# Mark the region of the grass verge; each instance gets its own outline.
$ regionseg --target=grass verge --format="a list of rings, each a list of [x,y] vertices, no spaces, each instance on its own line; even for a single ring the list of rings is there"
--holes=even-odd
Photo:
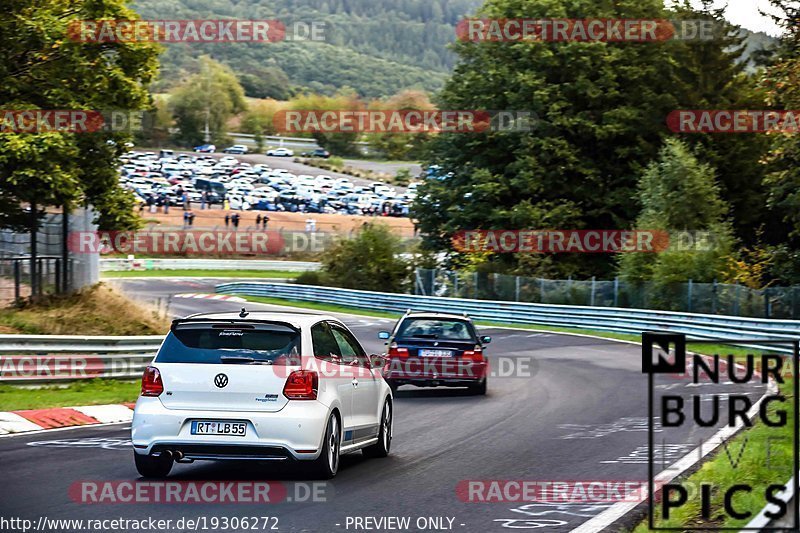
[[[64,386],[51,386],[33,389],[9,385],[0,385],[0,411],[4,411],[90,405],[97,405],[134,402],[140,391],[140,381],[125,381],[106,379],[94,379],[74,383]]]
[[[141,306],[101,283],[67,296],[51,296],[23,306],[0,309],[0,327],[3,333],[54,335],[154,335],[161,334],[169,328],[169,321],[153,311]]]
[[[260,278],[283,279],[293,279],[299,276],[300,272],[275,271],[253,270],[212,270],[190,269],[179,269],[177,270],[155,270],[133,271],[108,271],[100,273],[103,278],[138,278],[161,277],[196,277],[241,278]]]

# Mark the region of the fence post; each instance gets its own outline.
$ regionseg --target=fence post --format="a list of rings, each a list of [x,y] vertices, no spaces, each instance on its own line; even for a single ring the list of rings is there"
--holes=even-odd
[[[55,261],[55,291],[57,295],[62,293],[61,285],[62,287],[61,270],[61,261],[58,257]]]
[[[30,278],[31,298],[34,299],[38,293],[37,286],[37,270],[38,264],[37,260],[38,236],[38,214],[37,207],[35,202],[30,202],[30,272]]]
[[[769,288],[765,288],[764,291],[764,308],[765,318],[769,319],[771,314],[770,302],[769,295]]]
[[[688,281],[687,288],[687,312],[692,312],[692,308],[693,286],[693,280],[689,279]]]
[[[430,293],[431,297],[436,295],[435,286],[436,273],[437,269],[433,268],[435,269],[431,269],[431,278]]]
[[[515,301],[518,302],[520,301],[520,277],[516,275],[515,280]]]
[[[717,292],[718,288],[717,285],[717,281],[718,280],[714,279],[712,285],[712,314],[717,314]]]
[[[592,307],[595,306],[596,283],[596,277],[594,276],[592,277],[591,292],[591,302],[590,304]]]
[[[38,291],[38,295],[42,297],[43,291],[43,260],[40,258],[38,261],[38,269],[37,274],[38,278],[37,283]]]
[[[20,260],[14,260],[14,281],[15,301],[18,301],[20,299],[21,277],[21,273]]]
[[[619,278],[617,275],[614,280],[614,307],[618,307],[618,303],[619,283]]]
[[[61,228],[62,232],[61,237],[61,270],[62,278],[57,285],[59,288],[59,292],[65,293],[69,291],[69,248],[68,244],[69,240],[69,211],[66,204],[62,206]]]

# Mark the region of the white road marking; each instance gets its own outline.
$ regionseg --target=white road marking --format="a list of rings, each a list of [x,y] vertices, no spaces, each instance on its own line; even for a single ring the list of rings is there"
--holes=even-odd
[[[132,421],[133,410],[123,405],[115,405],[80,406],[72,408],[103,423],[128,422]]]
[[[14,434],[33,431],[42,430],[41,426],[33,423],[21,416],[11,412],[0,412],[0,435]]]

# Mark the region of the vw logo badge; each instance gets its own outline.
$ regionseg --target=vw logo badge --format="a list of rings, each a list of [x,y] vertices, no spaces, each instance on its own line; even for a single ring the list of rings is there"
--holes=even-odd
[[[228,383],[228,379],[227,375],[221,373],[217,375],[216,375],[214,379],[214,383],[218,388],[222,388],[226,387]]]

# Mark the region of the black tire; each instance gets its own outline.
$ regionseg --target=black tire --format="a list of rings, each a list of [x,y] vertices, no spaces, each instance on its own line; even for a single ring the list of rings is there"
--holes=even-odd
[[[318,458],[311,463],[311,472],[314,477],[318,479],[331,479],[337,475],[340,458],[341,434],[341,430],[339,426],[339,421],[335,414],[331,414],[327,425],[322,449]]]
[[[171,470],[173,465],[173,459],[164,455],[157,457],[142,455],[134,452],[135,464],[137,470],[142,477],[149,478],[163,478],[167,477]]]
[[[380,458],[387,457],[390,452],[393,429],[393,415],[391,402],[387,399],[382,412],[380,426],[377,443],[363,449],[362,452],[365,456],[373,458]]]
[[[479,384],[475,385],[471,385],[468,387],[470,392],[475,395],[486,395],[487,391],[487,385],[488,379],[483,379]]]
[[[390,380],[386,380],[393,394],[394,393],[397,391],[397,390],[399,386],[396,381]]]

